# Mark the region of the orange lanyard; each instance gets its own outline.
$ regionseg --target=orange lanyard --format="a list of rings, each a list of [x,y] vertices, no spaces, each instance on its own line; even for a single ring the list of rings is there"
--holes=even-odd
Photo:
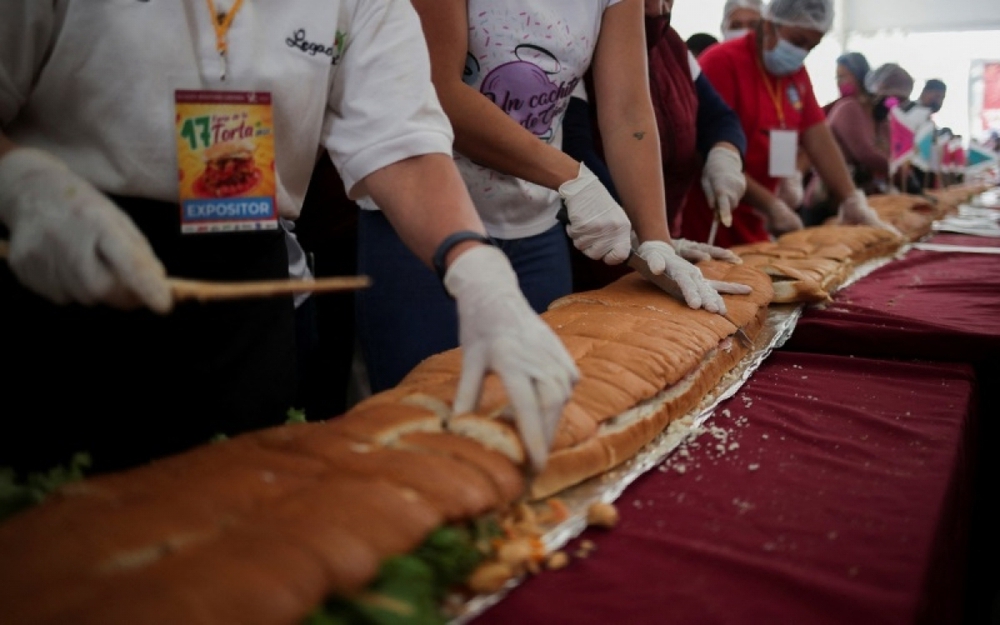
[[[781,79],[777,78],[777,87],[772,85],[768,74],[764,69],[758,56],[755,56],[755,60],[762,77],[764,84],[775,107],[782,129],[786,128],[786,123],[781,94]]]
[[[232,7],[224,15],[216,11],[213,0],[206,0],[216,37],[216,48],[220,55],[222,62],[222,67],[221,80],[225,81],[227,69],[227,53],[228,49],[227,36],[235,16],[242,4],[243,0],[236,0]]]

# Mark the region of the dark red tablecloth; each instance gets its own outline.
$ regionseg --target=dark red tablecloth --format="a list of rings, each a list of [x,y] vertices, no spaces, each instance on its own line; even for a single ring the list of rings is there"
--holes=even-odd
[[[1000,350],[1000,255],[969,254],[912,250],[902,259],[894,261],[837,294],[833,303],[806,310],[786,348],[791,350],[876,357],[975,362],[996,358]],[[1000,247],[1000,240],[960,235],[937,235],[930,242],[960,245]]]
[[[959,364],[916,364],[797,353],[776,353],[709,422],[717,429],[696,438],[687,458],[679,449],[664,466],[643,476],[618,499],[622,520],[612,532],[590,530],[581,537],[595,541],[598,549],[587,559],[574,559],[569,568],[533,577],[476,620],[475,624],[649,624],[872,623],[957,622],[964,538],[960,516],[965,507],[965,425],[972,412],[972,368]]]

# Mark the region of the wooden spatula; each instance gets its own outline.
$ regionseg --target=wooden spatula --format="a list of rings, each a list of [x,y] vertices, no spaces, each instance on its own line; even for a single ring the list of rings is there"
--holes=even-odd
[[[369,287],[372,281],[366,276],[347,276],[345,277],[330,277],[311,280],[278,280],[235,282],[217,282],[168,277],[167,281],[170,286],[175,302],[195,300],[202,302],[239,299],[282,296],[307,292],[320,293],[357,290]],[[9,242],[0,240],[0,258],[6,258],[9,250]]]

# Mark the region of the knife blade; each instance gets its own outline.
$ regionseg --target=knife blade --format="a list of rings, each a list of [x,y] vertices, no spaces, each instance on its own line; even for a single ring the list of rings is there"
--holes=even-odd
[[[654,274],[650,269],[647,262],[633,249],[625,263],[635,270],[647,280],[680,302],[686,301],[678,284],[668,276],[663,274]],[[754,343],[741,327],[730,318],[728,314],[720,315],[736,327],[735,337],[746,349],[753,349]]]
[[[708,238],[707,244],[714,247],[717,233],[720,222],[720,218],[718,213],[715,213]]]

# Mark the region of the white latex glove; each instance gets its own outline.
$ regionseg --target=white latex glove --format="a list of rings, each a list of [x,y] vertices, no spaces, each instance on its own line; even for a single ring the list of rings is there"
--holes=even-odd
[[[503,252],[490,246],[477,246],[461,254],[450,266],[444,277],[444,286],[457,301],[460,342],[463,349],[462,373],[454,404],[456,415],[473,410],[478,403],[484,377],[488,371],[495,371],[502,380],[515,411],[515,418],[530,461],[537,471],[544,467],[563,408],[579,378],[579,373],[573,360],[557,337],[532,309],[519,289],[517,277]]]
[[[684,239],[672,239],[671,244],[679,256],[693,263],[714,259],[741,265],[742,261],[739,256],[727,249]]]
[[[704,167],[701,181],[709,206],[718,212],[721,223],[727,228],[732,226],[732,212],[739,203],[746,190],[746,180],[742,168],[742,161],[738,152],[719,146],[712,148],[707,157]]]
[[[601,182],[585,165],[581,162],[577,178],[564,183],[559,187],[558,192],[566,207],[569,219],[569,224],[566,229],[576,248],[592,259],[601,260],[610,265],[621,264],[627,259],[631,249],[630,240],[631,224],[623,209],[618,205]]]
[[[73,302],[89,305],[104,303],[120,308],[130,308],[143,304],[155,311],[165,313],[172,307],[172,297],[163,266],[155,256],[147,241],[128,216],[86,181],[69,170],[61,161],[42,151],[28,148],[16,148],[0,159],[0,218],[7,226],[11,234],[8,263],[18,279],[28,287],[58,304]]]
[[[804,227],[802,220],[797,213],[779,198],[775,198],[770,205],[765,215],[767,222],[767,228],[773,235],[778,236],[787,232],[803,229]]]
[[[868,204],[864,192],[860,190],[856,191],[840,204],[838,211],[838,223],[846,225],[866,225],[879,227],[891,231],[897,235],[902,236],[894,226],[882,221],[874,210]]]
[[[662,241],[646,241],[640,245],[636,251],[647,263],[652,274],[664,274],[678,285],[685,303],[692,309],[702,308],[712,313],[727,314],[725,303],[714,286],[703,276],[698,268],[678,255],[669,243]],[[728,283],[714,283],[721,286]],[[742,293],[747,293],[747,290],[741,290]]]
[[[800,172],[796,171],[793,176],[781,179],[777,188],[776,193],[777,197],[788,206],[794,208],[800,207],[804,199],[803,176]]]

